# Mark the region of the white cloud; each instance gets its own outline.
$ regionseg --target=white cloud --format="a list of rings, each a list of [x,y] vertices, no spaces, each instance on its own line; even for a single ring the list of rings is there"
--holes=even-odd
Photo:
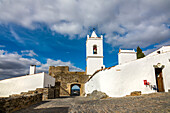
[[[139,1],[131,0],[126,1],[122,0],[108,0],[107,2],[104,0],[47,0],[14,0],[16,1],[8,0],[0,0],[0,23],[15,23],[32,29],[36,27],[36,23],[44,23],[52,30],[65,35],[65,34],[69,35],[73,37],[78,34],[80,37],[84,37],[88,33],[89,27],[97,26],[100,33],[106,34],[105,41],[110,44],[114,47],[119,46],[125,48],[134,48],[138,45],[145,48],[152,44],[161,43],[167,41],[170,36],[170,32],[168,27],[170,24],[170,1],[168,0],[137,0]]]
[[[39,56],[32,50],[25,50],[21,51],[21,52],[23,56],[28,56],[32,57],[35,56]]]
[[[20,38],[22,37],[19,37],[17,33],[11,28],[10,27],[10,31],[12,35],[15,39],[17,41],[22,44],[24,44],[24,41]]]
[[[1,48],[7,47],[4,45],[0,45],[0,49]]]
[[[80,25],[75,23],[60,23],[62,24],[57,24],[56,26],[56,24],[51,27],[52,30],[58,32],[62,34],[67,34],[71,36],[74,35],[79,34],[82,30]]]
[[[126,35],[122,37],[120,35],[116,35],[110,34],[111,35],[106,35],[106,42],[110,43],[114,46],[119,46],[123,48],[131,48],[135,47],[136,48],[138,46],[144,47],[148,47],[150,45],[163,42],[169,40],[170,34],[170,30],[165,28],[165,26],[164,25],[160,26],[154,26],[150,25],[152,26],[144,25],[140,25],[135,27],[137,28],[135,29],[131,32],[130,32]],[[142,30],[140,26],[144,27],[142,28]]]
[[[21,54],[20,56],[19,54],[15,52],[11,53],[8,53],[8,51],[0,50],[0,77],[1,79],[10,77],[19,75],[23,75],[28,74],[29,67],[31,64],[40,65],[42,64],[37,60],[33,58],[23,58]]]
[[[37,68],[40,72],[41,71],[47,72],[49,68],[49,66],[69,66],[69,70],[72,71],[81,71],[79,72],[85,71],[77,67],[75,67],[71,62],[67,61],[69,62],[64,62],[60,60],[56,60],[58,61],[50,59],[49,60],[48,58],[46,63],[41,65],[41,66]]]
[[[72,71],[84,71],[81,69],[76,67],[70,62],[64,62],[60,60],[54,61],[56,60],[48,59],[46,64],[42,64],[41,62],[34,58],[24,58],[24,56],[26,56],[22,54],[21,55],[16,52],[10,53],[9,52],[4,50],[0,50],[0,79],[11,78],[11,77],[25,75],[29,73],[29,66],[32,65],[37,65],[37,72],[48,72],[49,66],[69,66],[71,72]],[[31,50],[26,50],[26,52],[29,52],[26,55],[30,55],[30,56],[34,55],[38,55]],[[21,53],[24,53],[25,51],[24,52]]]

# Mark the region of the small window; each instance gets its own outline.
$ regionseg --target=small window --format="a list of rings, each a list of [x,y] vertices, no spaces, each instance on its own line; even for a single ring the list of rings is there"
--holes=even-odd
[[[93,48],[93,54],[97,54],[97,45],[94,45]]]
[[[160,54],[160,51],[157,51],[158,54]]]

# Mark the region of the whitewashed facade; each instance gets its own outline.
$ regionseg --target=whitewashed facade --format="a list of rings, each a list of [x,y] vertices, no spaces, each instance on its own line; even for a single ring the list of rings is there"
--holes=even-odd
[[[104,68],[103,61],[103,38],[102,34],[101,37],[98,37],[95,32],[96,31],[93,31],[91,36],[90,38],[88,34],[87,36],[86,47],[86,62],[87,60],[86,64],[87,62],[86,67],[86,73],[87,75],[91,75],[96,71],[102,68]]]
[[[30,90],[35,90],[37,88],[43,88],[53,86],[55,85],[55,78],[54,78],[43,72],[44,73],[40,73],[34,74],[18,77],[2,80],[0,82],[0,97],[8,97],[9,95],[16,94],[20,94],[22,92],[26,92]]]
[[[116,66],[99,72],[92,77],[85,85],[85,90],[86,94],[91,93],[95,90],[101,91],[106,93],[108,96],[113,97],[120,97],[128,95],[132,92],[135,91],[141,91],[143,95],[144,94],[150,93],[157,92],[160,90],[157,81],[160,76],[160,75],[159,73],[158,75],[156,70],[160,69],[162,71],[161,76],[162,76],[163,88],[165,92],[168,92],[168,89],[170,89],[170,46],[166,46],[158,50],[143,58],[135,60],[125,63]],[[148,85],[144,84],[144,80],[147,81]],[[156,52],[160,50],[163,52]]]
[[[35,74],[36,72],[36,65],[30,65],[30,73],[28,74],[32,75],[30,74]]]
[[[137,59],[137,56],[135,50],[121,50],[120,48],[118,55],[118,59],[119,65],[125,63],[132,61]]]

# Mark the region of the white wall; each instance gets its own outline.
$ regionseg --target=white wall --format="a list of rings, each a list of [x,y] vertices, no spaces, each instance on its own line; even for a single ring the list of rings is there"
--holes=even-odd
[[[159,53],[156,52],[160,51],[160,53],[165,53],[169,51],[170,51],[170,46],[164,46],[159,49],[153,52],[148,55],[147,56],[147,57],[150,56],[158,55]]]
[[[132,50],[131,52],[120,52],[122,51],[124,50],[120,50],[120,51],[118,54],[118,59],[119,65],[125,63],[138,59],[137,58],[136,52]]]
[[[87,37],[86,48],[86,54],[87,60],[86,58],[87,62],[85,63],[87,63],[87,67],[86,71],[87,73],[85,74],[89,75],[93,75],[92,74],[103,66],[103,36],[95,38],[91,38]],[[97,45],[97,54],[93,54],[93,46],[96,45]]]
[[[36,65],[31,65],[30,68],[30,75],[33,74],[37,73],[36,72]]]
[[[103,58],[88,58],[87,63],[87,74],[90,75],[91,75],[96,71],[100,69],[101,69],[101,68],[103,65]],[[103,66],[103,68],[104,68],[104,67]]]
[[[12,94],[20,94],[22,92],[26,92],[30,90],[35,90],[37,88],[44,88],[44,83],[46,87],[47,84],[51,84],[53,87],[55,83],[55,79],[50,77],[48,76],[50,75],[45,75],[45,73],[39,73],[37,74],[24,76],[13,78],[2,80],[0,82],[0,97],[6,97]],[[45,79],[48,78],[47,80]]]
[[[95,90],[101,91],[104,92],[111,97],[120,97],[128,95],[132,92],[135,91],[142,91],[142,94],[155,92],[155,90],[153,90],[150,88],[145,86],[143,80],[146,80],[152,84],[150,85],[156,85],[155,70],[156,69],[152,66],[157,64],[160,63],[163,65],[165,65],[164,69],[162,70],[164,86],[165,91],[168,92],[168,89],[170,89],[170,61],[169,63],[170,56],[170,52],[166,52],[161,54],[150,57],[145,57],[131,62],[125,63],[121,65],[118,65],[108,70],[104,70],[99,72],[90,79],[85,85],[85,90],[86,94],[93,92]]]
[[[51,76],[45,73],[44,78],[44,86],[42,87],[49,87],[51,84],[51,86],[55,86],[55,78],[54,78]]]

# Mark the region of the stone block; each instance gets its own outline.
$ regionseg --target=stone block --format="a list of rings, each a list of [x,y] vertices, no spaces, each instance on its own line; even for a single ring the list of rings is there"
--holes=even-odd
[[[57,88],[37,88],[36,90],[38,93],[42,93],[43,97],[42,95],[42,100],[53,99],[56,97],[55,94],[55,89]]]
[[[141,95],[141,91],[133,91],[135,92],[131,92],[130,96],[140,96]]]
[[[94,90],[91,94],[87,94],[87,98],[94,100],[107,98],[108,96],[109,95],[105,95],[107,94],[100,91]]]

